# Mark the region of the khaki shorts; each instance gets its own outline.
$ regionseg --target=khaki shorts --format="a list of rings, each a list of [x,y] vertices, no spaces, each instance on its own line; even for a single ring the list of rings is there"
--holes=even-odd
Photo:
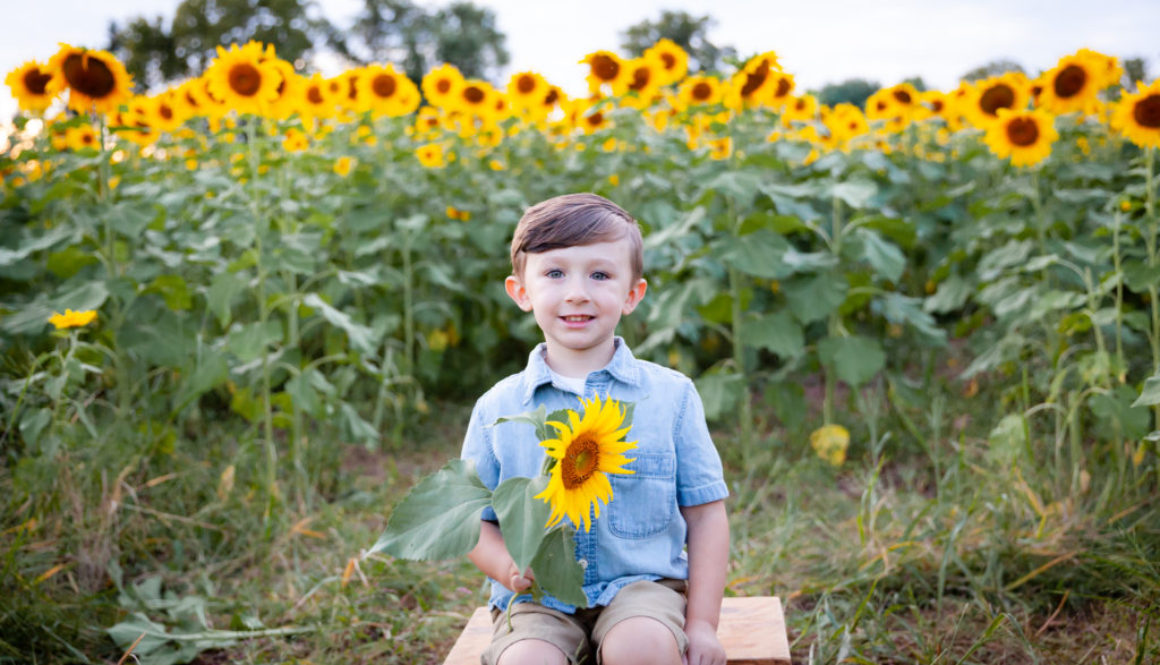
[[[492,642],[481,658],[482,665],[495,665],[505,649],[516,642],[527,639],[536,639],[548,642],[560,649],[573,665],[584,663],[600,662],[600,645],[613,626],[627,618],[646,617],[659,621],[671,630],[677,642],[679,652],[683,654],[687,647],[687,638],[684,632],[686,597],[686,582],[682,580],[664,579],[656,582],[642,581],[631,584],[620,590],[609,605],[577,610],[575,614],[568,614],[528,602],[516,604],[511,613],[511,631],[508,626],[507,613],[497,609],[492,611],[493,625]]]

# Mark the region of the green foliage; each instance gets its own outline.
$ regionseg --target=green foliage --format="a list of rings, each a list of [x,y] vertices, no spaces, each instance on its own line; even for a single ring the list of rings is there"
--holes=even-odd
[[[730,46],[719,46],[710,41],[707,34],[716,21],[709,15],[695,16],[683,10],[662,10],[659,18],[655,20],[644,20],[624,30],[621,37],[621,49],[637,58],[660,39],[668,39],[683,48],[690,58],[689,71],[696,73],[714,73],[723,70],[726,62],[736,57],[736,50]]]
[[[1003,74],[1007,72],[1012,72],[1025,73],[1024,69],[1018,62],[1008,59],[996,59],[969,70],[960,77],[963,80],[972,82]]]
[[[866,100],[881,87],[879,83],[859,78],[843,80],[841,83],[827,84],[815,93],[819,103],[834,106],[840,103],[849,103],[864,109]]]

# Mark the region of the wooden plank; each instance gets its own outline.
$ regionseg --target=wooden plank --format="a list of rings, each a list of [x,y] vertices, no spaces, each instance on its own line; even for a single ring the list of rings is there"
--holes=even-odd
[[[790,655],[782,607],[778,597],[730,597],[723,600],[718,636],[725,648],[728,661],[731,665],[790,665]],[[476,609],[446,659],[443,665],[478,665],[480,656],[490,642],[492,627],[490,613],[485,606]]]

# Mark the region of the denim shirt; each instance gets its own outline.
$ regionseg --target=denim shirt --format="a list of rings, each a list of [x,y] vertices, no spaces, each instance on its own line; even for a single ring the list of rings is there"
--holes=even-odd
[[[679,372],[634,357],[622,338],[616,337],[614,357],[606,367],[587,376],[584,386],[585,398],[597,395],[635,404],[632,427],[626,439],[638,445],[624,455],[635,460],[623,466],[634,471],[631,475],[609,474],[614,499],[601,510],[588,532],[576,530],[576,556],[584,570],[583,588],[590,606],[607,605],[621,588],[638,581],[665,578],[688,579],[688,563],[684,548],[688,527],[677,507],[705,504],[728,497],[720,459],[709,435],[700,398],[691,380]],[[519,414],[544,405],[548,412],[566,408],[580,410],[579,396],[554,384],[544,357],[545,347],[542,343],[531,352],[526,369],[499,382],[476,402],[460,456],[474,461],[482,483],[493,490],[507,478],[538,476],[545,454],[531,424],[512,422],[491,426],[497,418]],[[505,610],[514,593],[493,579],[489,606]],[[541,602],[545,606],[572,614],[576,607],[545,595]],[[484,520],[498,521],[490,506],[481,513]],[[531,595],[523,594],[515,602],[531,601]]]

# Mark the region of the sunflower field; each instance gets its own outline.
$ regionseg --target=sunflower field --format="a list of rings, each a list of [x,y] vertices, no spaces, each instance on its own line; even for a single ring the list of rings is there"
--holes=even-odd
[[[1033,78],[1012,72],[938,91],[899,84],[874,93],[864,107],[819,105],[767,51],[725,75],[689,74],[683,50],[664,39],[635,60],[599,50],[584,57],[590,96],[571,97],[536,72],[517,72],[503,89],[441,65],[415,83],[389,63],[306,77],[264,44],[230,45],[199,77],[151,96],[134,95],[126,70],[110,53],[64,45],[46,62],[28,62],[5,77],[23,111],[0,167],[0,486],[0,597],[0,661],[119,662],[129,653],[147,663],[229,660],[439,662],[463,619],[482,599],[470,564],[426,565],[362,555],[415,471],[457,454],[471,400],[523,364],[540,331],[503,293],[512,230],[526,207],[563,192],[597,192],[631,212],[643,227],[649,296],[619,330],[637,355],[695,377],[728,472],[734,542],[728,594],[783,596],[796,661],[824,662],[1038,662],[1045,659],[1147,662],[1160,656],[1154,620],[1160,610],[1160,212],[1157,208],[1160,80],[1125,84],[1118,59],[1083,48]]]

